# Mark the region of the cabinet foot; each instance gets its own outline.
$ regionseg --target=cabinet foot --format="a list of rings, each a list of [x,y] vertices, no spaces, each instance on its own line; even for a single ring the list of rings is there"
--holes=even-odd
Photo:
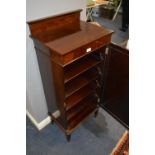
[[[66,135],[66,138],[69,143],[71,139],[71,135]]]
[[[95,119],[96,118],[98,114],[99,110],[97,109],[94,114]]]

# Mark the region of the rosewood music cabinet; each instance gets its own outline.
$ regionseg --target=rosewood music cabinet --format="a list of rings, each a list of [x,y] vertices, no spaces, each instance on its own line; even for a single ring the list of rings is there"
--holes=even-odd
[[[46,18],[28,22],[31,34],[30,36],[33,40],[36,51],[41,75],[48,108],[49,114],[51,116],[52,122],[55,122],[64,132],[68,141],[70,140],[71,134],[78,125],[84,120],[92,113],[94,112],[95,116],[97,115],[99,102],[101,102],[102,90],[104,86],[104,79],[105,61],[106,51],[107,45],[111,42],[111,38],[113,31],[80,20],[80,14],[81,10],[77,10],[72,12],[62,14]]]

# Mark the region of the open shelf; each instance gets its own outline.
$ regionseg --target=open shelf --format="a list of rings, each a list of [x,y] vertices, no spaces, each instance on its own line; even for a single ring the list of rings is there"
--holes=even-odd
[[[68,97],[77,91],[81,88],[85,86],[92,81],[96,79],[99,75],[98,71],[96,70],[98,69],[94,69],[90,70],[80,75],[76,78],[67,83],[66,83],[65,87],[66,93],[65,97],[67,98]]]
[[[91,83],[87,85],[82,88],[70,96],[65,100],[66,106],[66,110],[68,110],[75,106],[76,105],[82,100],[93,92],[95,92],[95,91],[97,87],[94,83]]]
[[[87,103],[88,105],[89,103],[89,106],[85,106],[85,108],[84,108],[80,111],[76,113],[73,117],[70,118],[68,122],[69,128],[70,130],[74,128],[78,125],[80,125],[78,124],[82,122],[80,121],[82,121],[94,111],[95,111],[95,110],[97,107],[97,103],[94,101],[92,100]]]
[[[91,56],[84,58],[77,62],[72,64],[72,65],[67,66],[64,73],[64,82],[66,83],[74,78],[79,75],[93,67],[100,63],[102,60],[96,59],[95,57]]]
[[[76,112],[75,113],[71,112],[70,115],[71,115],[67,122],[68,122],[68,127],[66,128],[64,123],[62,122],[61,117],[59,117],[57,118],[52,115],[51,116],[52,118],[59,127],[66,133],[70,133],[82,122],[93,112],[97,109],[97,104],[95,100],[86,100],[85,102],[85,106]],[[81,103],[82,105],[82,102]],[[86,106],[87,105],[89,106]]]
[[[92,102],[97,104],[97,97],[93,94],[91,94],[78,103],[78,105],[74,106],[74,107],[67,111],[67,120],[69,121],[70,120],[81,111],[86,108],[87,108],[88,105],[89,107]]]

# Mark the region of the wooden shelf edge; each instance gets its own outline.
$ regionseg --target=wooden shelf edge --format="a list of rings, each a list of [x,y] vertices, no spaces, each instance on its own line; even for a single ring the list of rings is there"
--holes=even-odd
[[[75,126],[71,127],[70,126],[67,130],[67,132],[71,132],[70,133],[75,129],[83,122],[94,112],[98,109],[97,105],[95,106],[89,111],[88,112],[88,113],[84,115],[84,118],[80,119],[76,124]]]
[[[95,95],[91,94],[93,95],[90,94],[90,95],[86,97],[82,100],[75,106],[69,110],[67,112],[67,116],[66,114],[67,120],[68,121],[69,121],[74,117],[78,115],[85,110],[86,110],[90,107],[94,105],[97,105],[97,97],[96,99]]]
[[[91,94],[96,91],[97,87],[96,85],[92,83],[93,84],[86,85],[86,86],[82,88],[84,92],[84,88],[87,88],[85,87],[89,88],[90,86],[90,90],[88,93],[87,89],[85,92],[87,93],[85,94],[80,98],[79,98],[78,102],[76,99],[76,102],[73,103],[72,101],[72,104],[70,103],[72,99],[70,99],[71,100],[67,103],[66,104],[66,109],[67,111],[71,109],[73,107],[77,105],[78,103]],[[69,97],[72,98],[70,97],[75,98],[72,96]],[[78,93],[78,92],[79,91],[75,92]],[[73,95],[75,95],[74,93]]]
[[[81,115],[77,115],[80,113],[77,113],[78,114],[73,117],[72,118],[72,119],[68,121],[68,125],[70,131],[71,128],[71,131],[74,127],[75,129],[75,125],[76,127],[78,123],[79,124],[84,118],[85,120],[85,117],[91,113],[97,108],[97,104],[95,103],[91,103],[93,104],[89,105],[89,108],[86,108],[81,111],[80,114]]]
[[[100,75],[97,71],[93,71],[95,72],[88,75],[88,76],[92,78],[88,79],[86,78],[88,77],[81,76],[80,79],[81,81],[75,80],[73,78],[72,84],[70,84],[75,86],[76,85],[73,83],[77,82],[82,83],[80,86],[79,84],[77,88],[76,86],[76,90],[75,88],[71,90],[69,90],[69,87],[67,91],[66,89],[66,93],[65,98],[67,98],[78,91],[84,87],[88,85],[93,81],[97,79]],[[84,81],[83,83],[82,81],[83,79]]]
[[[98,60],[100,61],[95,61],[97,62],[91,65],[88,65],[90,66],[84,69],[80,72],[68,78],[65,77],[64,82],[65,84],[78,76],[92,68],[100,64],[103,60]]]
[[[58,119],[59,118],[54,117],[52,114],[50,115],[51,117],[59,128],[64,132],[64,134],[68,135],[72,133],[75,129],[81,125],[90,115],[98,109],[98,107],[97,107],[91,111],[78,123],[72,128],[65,129],[65,128]]]

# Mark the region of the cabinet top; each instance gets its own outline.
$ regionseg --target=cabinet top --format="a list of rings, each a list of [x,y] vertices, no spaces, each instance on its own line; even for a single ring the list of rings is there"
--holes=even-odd
[[[81,10],[77,10],[72,12],[54,16],[42,19],[36,21],[28,22],[30,29],[31,33],[31,37],[38,40],[52,51],[58,53],[56,54],[64,55],[73,50],[92,42],[102,37],[107,37],[107,35],[112,35],[113,31],[107,29],[93,24],[82,21],[80,21],[80,14]]]

